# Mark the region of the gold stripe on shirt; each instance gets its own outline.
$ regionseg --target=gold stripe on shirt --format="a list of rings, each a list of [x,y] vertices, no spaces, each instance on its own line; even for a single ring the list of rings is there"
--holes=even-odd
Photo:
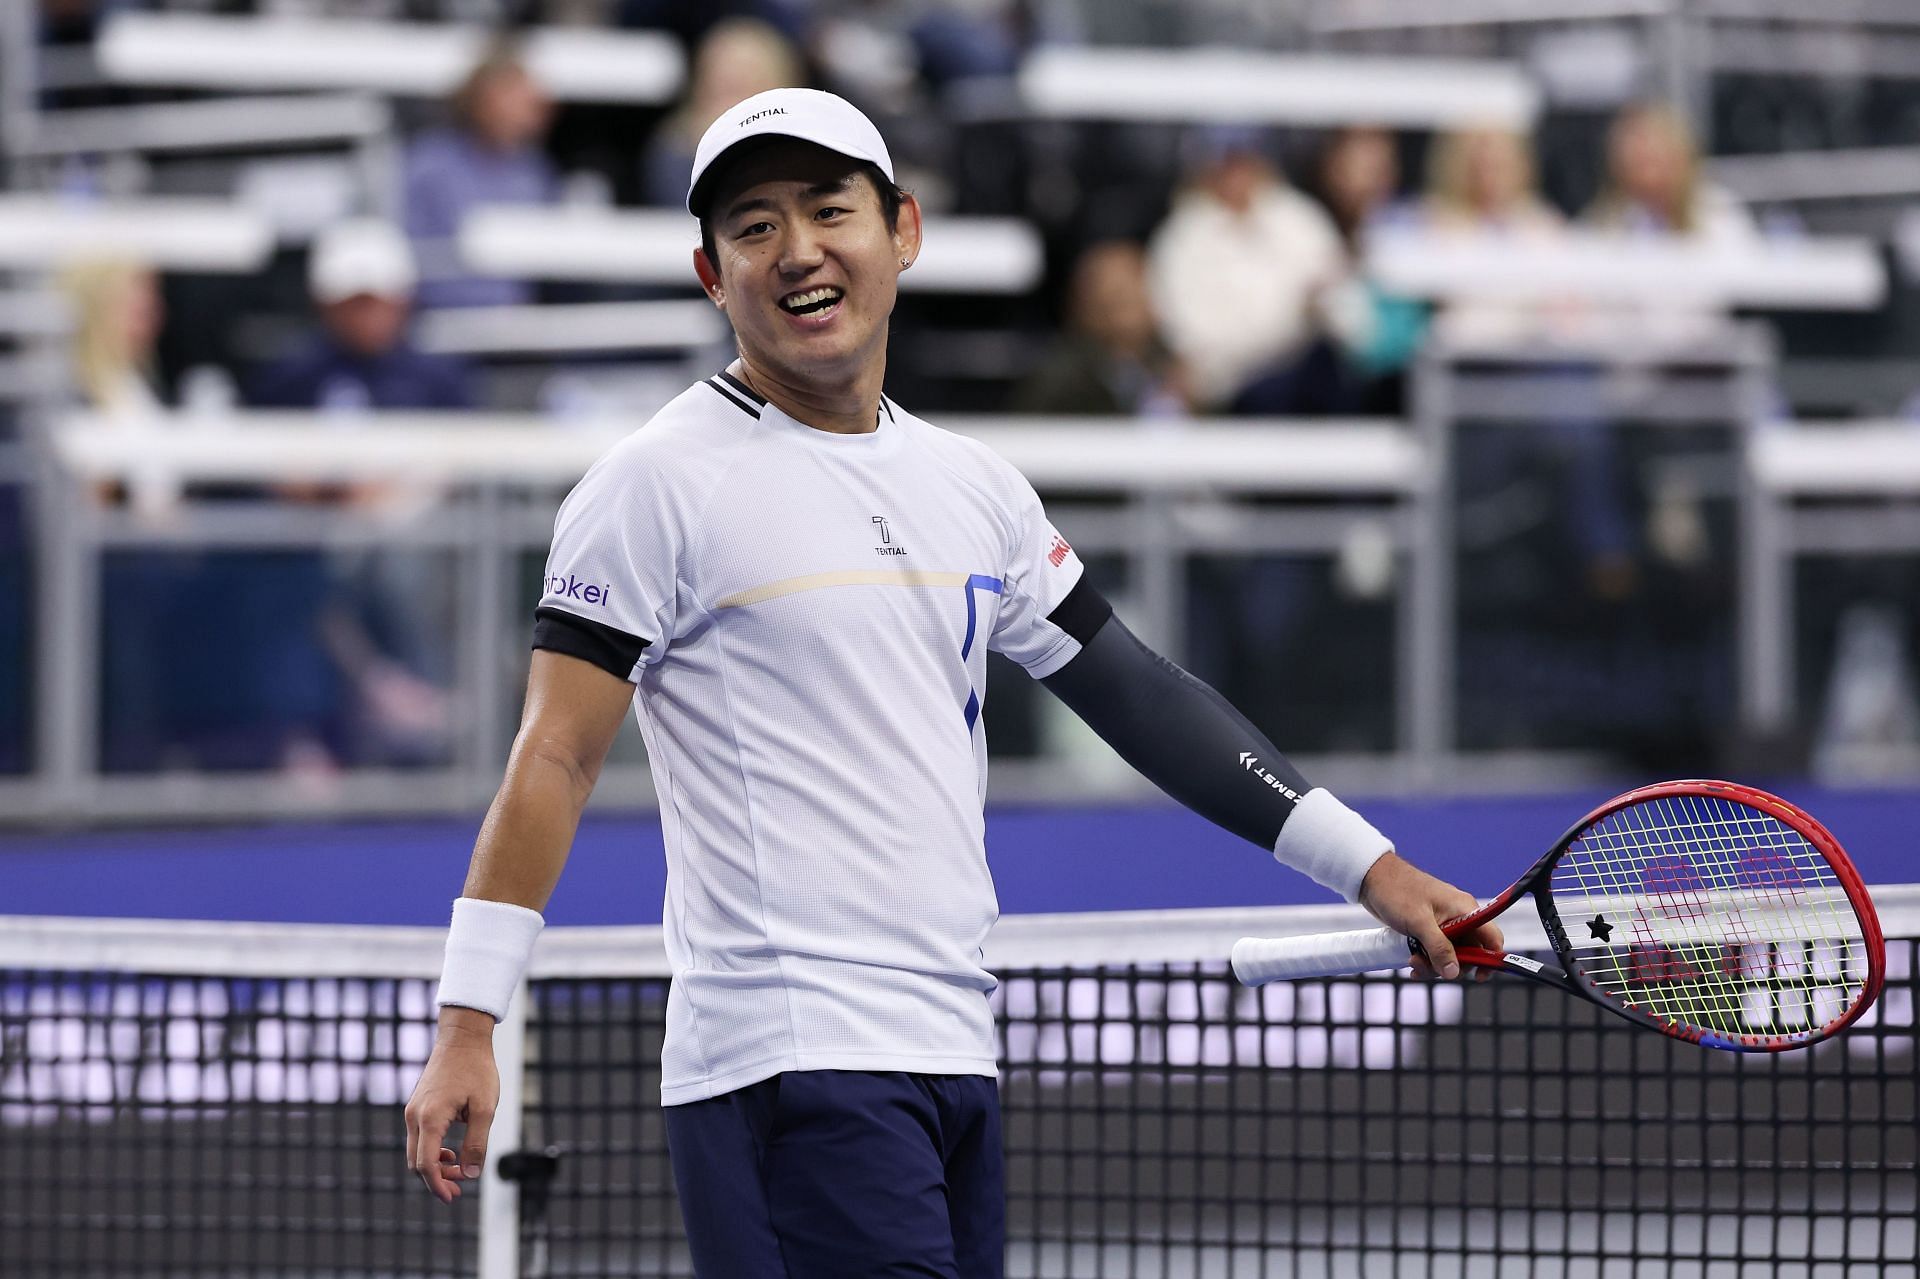
[[[789,595],[836,587],[851,586],[965,587],[970,576],[962,572],[936,572],[906,569],[892,570],[876,569],[872,570],[851,570],[811,574],[776,581],[742,591],[721,599],[714,605],[715,609],[742,607]]]

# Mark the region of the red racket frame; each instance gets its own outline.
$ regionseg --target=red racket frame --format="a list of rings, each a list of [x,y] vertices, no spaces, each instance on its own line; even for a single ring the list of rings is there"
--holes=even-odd
[[[1556,954],[1568,971],[1562,972],[1505,952],[1474,946],[1456,947],[1456,955],[1461,965],[1525,975],[1578,994],[1624,1017],[1674,1038],[1740,1051],[1779,1051],[1800,1047],[1833,1036],[1858,1019],[1878,998],[1884,985],[1885,949],[1882,928],[1863,880],[1836,839],[1818,821],[1788,801],[1756,788],[1721,780],[1693,779],[1663,782],[1635,789],[1605,802],[1574,824],[1551,849],[1507,890],[1472,913],[1443,922],[1442,931],[1452,940],[1499,916],[1523,895],[1532,895]],[[1719,1035],[1661,1021],[1597,992],[1572,962],[1570,947],[1550,893],[1551,871],[1576,838],[1604,818],[1623,809],[1653,799],[1688,797],[1727,799],[1770,813],[1805,838],[1828,861],[1861,922],[1868,960],[1868,977],[1861,993],[1838,1018],[1821,1027],[1791,1035]]]

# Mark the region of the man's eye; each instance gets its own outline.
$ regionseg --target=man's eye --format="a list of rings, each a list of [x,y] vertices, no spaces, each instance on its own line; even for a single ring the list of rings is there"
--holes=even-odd
[[[822,219],[831,219],[845,214],[849,211],[838,206],[827,206],[820,209],[816,216]]]
[[[738,233],[742,238],[757,235],[773,230],[771,222],[761,221],[747,226]]]

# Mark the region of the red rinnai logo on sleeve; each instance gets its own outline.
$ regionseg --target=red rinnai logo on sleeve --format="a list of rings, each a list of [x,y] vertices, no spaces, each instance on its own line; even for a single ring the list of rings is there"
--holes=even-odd
[[[1057,568],[1061,566],[1072,549],[1066,540],[1056,533],[1053,538],[1052,545],[1047,557],[1051,565]]]

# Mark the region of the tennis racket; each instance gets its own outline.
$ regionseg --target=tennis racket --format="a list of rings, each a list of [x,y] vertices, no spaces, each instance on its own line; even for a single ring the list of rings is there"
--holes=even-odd
[[[1801,1047],[1836,1034],[1862,1015],[1882,990],[1885,960],[1882,930],[1861,878],[1831,834],[1808,814],[1768,793],[1723,781],[1688,780],[1656,784],[1621,795],[1588,814],[1510,888],[1479,909],[1441,925],[1452,941],[1531,896],[1560,967],[1523,955],[1470,946],[1455,949],[1460,965],[1510,973],[1560,988],[1640,1025],[1710,1048],[1759,1052]],[[1277,939],[1241,939],[1232,949],[1233,972],[1245,984],[1354,974],[1403,966],[1416,945],[1388,928]]]

